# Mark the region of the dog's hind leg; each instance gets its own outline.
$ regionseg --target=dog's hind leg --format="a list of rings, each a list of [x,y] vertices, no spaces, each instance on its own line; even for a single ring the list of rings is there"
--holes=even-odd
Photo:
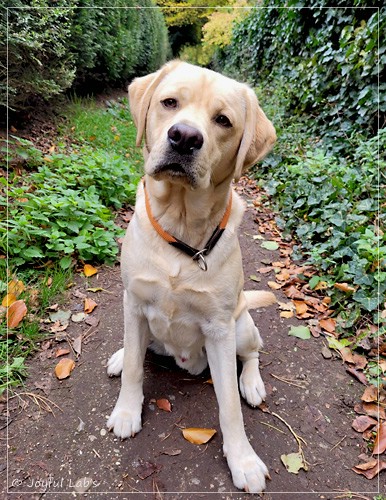
[[[243,367],[239,382],[241,394],[251,406],[259,406],[266,396],[266,393],[263,381],[260,374],[259,365],[259,351],[262,346],[262,340],[258,331],[249,312],[245,309],[238,318],[236,324],[236,344],[237,354],[242,362]]]
[[[117,376],[122,372],[124,355],[124,348],[121,348],[112,355],[109,359],[107,366],[107,372],[109,376]]]

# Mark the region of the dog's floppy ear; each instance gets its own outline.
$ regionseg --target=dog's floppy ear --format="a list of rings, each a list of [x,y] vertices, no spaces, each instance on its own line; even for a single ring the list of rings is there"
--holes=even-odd
[[[246,86],[244,95],[246,108],[246,116],[243,136],[240,145],[236,162],[235,175],[235,179],[238,180],[244,171],[249,167],[253,165],[265,157],[267,153],[271,150],[276,140],[276,133],[274,127],[263,111],[260,107],[256,96],[252,89]]]
[[[155,90],[164,77],[174,69],[181,62],[176,60],[166,64],[156,72],[145,76],[134,79],[128,88],[129,94],[130,110],[137,130],[136,145],[140,146],[145,130],[147,114],[152,96]]]

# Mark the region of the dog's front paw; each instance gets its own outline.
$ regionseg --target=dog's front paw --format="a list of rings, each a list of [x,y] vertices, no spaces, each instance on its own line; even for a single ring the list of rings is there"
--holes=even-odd
[[[109,376],[117,376],[122,372],[124,355],[124,348],[121,348],[112,355],[109,359],[107,366],[107,372]]]
[[[260,493],[266,488],[266,477],[269,477],[268,469],[255,452],[252,450],[244,455],[236,457],[227,457],[228,463],[230,468],[234,485],[241,490],[251,493]]]
[[[118,437],[122,439],[132,437],[142,429],[141,420],[141,409],[136,411],[129,409],[122,408],[117,405],[114,409],[107,422],[107,426],[110,431],[113,430],[114,434]]]
[[[266,392],[263,381],[260,375],[259,368],[259,364],[257,359],[252,359],[245,362],[240,378],[240,391],[243,397],[250,405],[254,407],[259,406],[266,397]]]

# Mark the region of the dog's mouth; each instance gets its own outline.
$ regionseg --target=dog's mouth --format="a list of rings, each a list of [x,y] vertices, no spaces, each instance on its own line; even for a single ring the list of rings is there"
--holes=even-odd
[[[162,173],[167,173],[171,175],[176,175],[178,176],[187,175],[186,168],[185,170],[184,166],[178,163],[172,163],[168,164],[163,164],[159,165],[155,168],[154,173],[156,175]]]
[[[197,181],[194,175],[191,170],[182,164],[173,162],[171,163],[164,163],[157,165],[153,172],[154,178],[159,179],[163,179],[168,178],[171,180],[175,179],[176,180],[186,182],[194,187]]]

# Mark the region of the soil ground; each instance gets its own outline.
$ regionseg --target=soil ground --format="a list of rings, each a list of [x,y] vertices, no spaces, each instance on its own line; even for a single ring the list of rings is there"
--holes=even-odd
[[[85,497],[109,499],[244,499],[250,496],[235,489],[223,454],[216,399],[207,372],[195,378],[177,367],[171,359],[147,352],[145,367],[143,429],[135,438],[121,441],[106,430],[106,419],[113,408],[120,388],[120,379],[106,376],[106,363],[110,355],[123,345],[122,287],[118,268],[102,267],[98,274],[88,279],[80,277],[70,292],[65,308],[77,313],[83,306],[79,291],[99,303],[91,316],[100,320],[97,326],[72,322],[65,333],[73,338],[84,335],[81,354],[70,377],[59,382],[54,374],[56,348],[67,346],[67,342],[47,341],[41,345],[41,350],[29,363],[29,376],[24,387],[9,402],[9,425],[3,427],[0,444],[7,449],[0,476],[4,482],[4,497],[17,499]],[[367,449],[362,437],[351,428],[354,403],[359,400],[363,387],[349,376],[339,358],[326,359],[321,355],[324,338],[301,340],[288,335],[290,324],[302,324],[298,319],[281,319],[277,305],[251,313],[265,341],[261,359],[262,374],[268,394],[264,410],[251,408],[242,401],[246,432],[252,444],[269,469],[271,477],[262,498],[277,500],[352,498],[372,499],[377,493],[386,491],[384,474],[371,481],[354,473],[350,468],[360,462],[357,457]],[[247,289],[266,289],[270,275],[263,275],[259,284],[247,278],[265,263],[280,260],[280,253],[264,250],[252,236],[257,234],[256,211],[250,207],[246,212],[240,233]],[[298,445],[286,422],[306,443],[301,445],[309,468],[296,474],[287,471],[279,457],[298,451]],[[215,428],[218,432],[207,445],[194,445],[184,440],[181,431],[183,427]],[[49,399],[52,413],[35,404],[26,393],[34,393]],[[172,412],[160,411],[154,401],[160,398],[167,398],[172,405]],[[94,293],[86,290],[90,287],[99,287],[104,290]],[[277,299],[287,301],[278,290]]]

